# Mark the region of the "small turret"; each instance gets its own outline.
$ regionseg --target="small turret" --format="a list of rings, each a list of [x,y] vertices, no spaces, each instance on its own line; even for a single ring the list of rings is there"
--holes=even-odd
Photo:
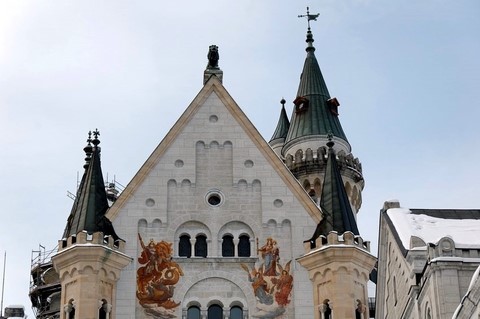
[[[81,231],[85,231],[90,234],[100,231],[107,235],[112,235],[117,240],[118,238],[110,221],[104,216],[109,207],[108,200],[101,168],[100,155],[100,141],[98,138],[100,134],[98,130],[93,131],[94,139],[91,138],[92,134],[90,131],[87,141],[87,145],[84,149],[86,155],[84,168],[85,170],[75,197],[75,200],[64,231],[63,238],[75,235]]]
[[[58,252],[52,259],[53,265],[60,279],[62,309],[65,311],[60,311],[60,319],[85,318],[114,318],[115,314],[112,305],[116,299],[116,283],[120,276],[120,271],[133,260],[124,253],[126,243],[116,235],[112,223],[104,216],[109,207],[100,162],[99,131],[95,130],[93,140],[90,133],[84,150],[86,154],[85,170],[62,238],[59,242]]]
[[[279,119],[274,133],[269,143],[272,148],[276,153],[281,158],[281,151],[290,126],[290,122],[286,113],[285,106],[286,101],[282,98],[280,102],[282,106]]]

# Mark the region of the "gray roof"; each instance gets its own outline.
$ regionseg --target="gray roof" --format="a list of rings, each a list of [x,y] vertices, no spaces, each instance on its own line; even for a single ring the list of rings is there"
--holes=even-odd
[[[111,224],[107,219],[105,215],[109,207],[101,166],[99,140],[97,139],[98,131],[96,131],[94,140],[88,139],[88,144],[84,149],[86,153],[86,164],[84,165],[85,171],[83,175],[64,231],[63,238],[75,235],[82,231],[86,231],[90,234],[95,232],[102,231],[106,235],[111,235],[116,239],[118,239]],[[89,144],[93,142],[93,147]]]
[[[337,162],[335,153],[333,149],[333,142],[329,141],[327,144],[329,151],[326,167],[325,178],[323,183],[320,206],[321,206],[323,217],[321,221],[318,225],[312,238],[310,241],[313,241],[321,235],[327,236],[329,232],[336,231],[339,235],[349,231],[355,235],[359,235],[359,231],[357,225],[343,182]]]
[[[276,129],[269,143],[276,142],[274,141],[279,140],[282,142],[284,141],[287,135],[290,125],[290,124],[284,105],[286,100],[282,99],[281,104],[282,102],[282,107]]]
[[[298,112],[294,109],[291,119],[290,126],[285,143],[295,140],[295,139],[310,135],[316,136],[331,133],[335,136],[348,142],[345,134],[341,126],[338,116],[333,110],[328,100],[331,98],[318,63],[314,53],[315,49],[312,44],[314,42],[310,29],[307,33],[307,55],[301,76],[299,87],[297,93],[297,97],[305,97],[308,101],[308,108],[302,112]]]

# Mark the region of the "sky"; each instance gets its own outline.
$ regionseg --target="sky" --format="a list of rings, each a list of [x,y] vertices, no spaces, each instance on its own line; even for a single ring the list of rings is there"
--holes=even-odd
[[[398,199],[403,208],[480,208],[477,183],[480,176],[476,163],[479,157],[480,113],[480,2],[476,0],[451,1],[441,0],[404,1],[400,0],[312,1],[263,0],[213,1],[124,1],[120,0],[50,1],[0,0],[0,217],[0,257],[7,252],[4,304],[24,304],[32,318],[28,296],[32,252],[43,246],[52,250],[62,235],[73,201],[67,195],[67,191],[74,193],[84,161],[84,148],[88,130],[99,129],[102,149],[102,165],[105,176],[126,185],[201,89],[209,44],[218,45],[225,87],[267,141],[273,134],[279,114],[281,97],[287,100],[287,113],[291,114],[305,55],[306,20],[297,18],[310,6],[310,12],[321,14],[312,24],[315,52],[331,95],[339,100],[340,121],[352,147],[352,154],[362,162],[366,184],[358,220],[361,236],[372,241],[372,252],[376,252],[379,212],[386,200]]]

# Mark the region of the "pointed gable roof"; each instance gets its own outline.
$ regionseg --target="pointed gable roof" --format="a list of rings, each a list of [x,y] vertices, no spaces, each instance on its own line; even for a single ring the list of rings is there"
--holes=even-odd
[[[321,135],[326,136],[329,132],[348,143],[346,136],[339,121],[337,111],[338,103],[336,99],[331,98],[318,63],[314,53],[315,49],[313,45],[314,40],[310,28],[307,33],[307,54],[302,73],[297,93],[297,97],[294,103],[296,106],[292,114],[290,127],[285,142],[286,146],[305,136],[317,136]],[[302,108],[299,104],[306,100],[307,106]]]
[[[275,144],[278,140],[278,142],[283,143],[287,135],[290,125],[290,124],[285,108],[285,103],[286,101],[282,98],[281,102],[282,106],[279,119],[274,133],[269,143],[270,145]]]
[[[85,171],[83,175],[78,189],[76,195],[75,200],[64,231],[63,238],[75,235],[82,231],[90,233],[101,231],[106,235],[111,235],[116,239],[118,239],[109,222],[105,220],[105,214],[109,207],[102,173],[100,157],[100,142],[98,138],[99,133],[97,129],[94,133],[94,140],[90,139],[91,133],[89,133],[88,143],[84,150],[86,154],[86,164],[84,165]]]
[[[246,133],[252,142],[273,167],[285,184],[304,207],[307,213],[312,217],[313,221],[318,223],[321,218],[320,211],[296,179],[260,134],[223,86],[219,78],[215,75],[211,75],[206,82],[203,87],[194,99],[160,143],[133,178],[109,210],[107,216],[112,220],[114,220],[128,200],[147,177],[183,130],[189,123],[208,98],[213,94],[216,94],[222,103],[238,124]]]
[[[313,241],[321,235],[327,236],[330,231],[335,231],[339,234],[349,231],[356,235],[360,235],[358,229],[354,214],[351,208],[350,204],[337,163],[335,152],[333,148],[333,142],[330,140],[327,144],[329,150],[324,181],[323,184],[320,204],[323,215],[323,220],[319,223],[312,239]]]

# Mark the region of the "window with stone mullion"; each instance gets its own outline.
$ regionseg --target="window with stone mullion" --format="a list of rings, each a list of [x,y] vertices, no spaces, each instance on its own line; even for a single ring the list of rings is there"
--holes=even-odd
[[[222,246],[222,256],[225,257],[234,257],[235,255],[235,249],[233,240],[233,236],[229,235],[225,235],[224,237],[223,235]]]

